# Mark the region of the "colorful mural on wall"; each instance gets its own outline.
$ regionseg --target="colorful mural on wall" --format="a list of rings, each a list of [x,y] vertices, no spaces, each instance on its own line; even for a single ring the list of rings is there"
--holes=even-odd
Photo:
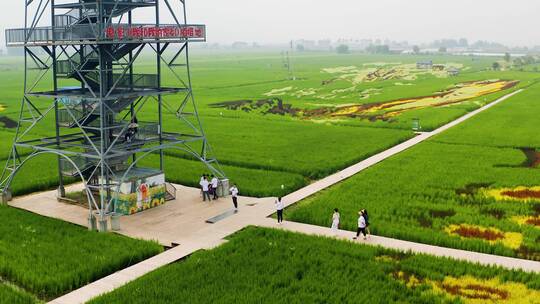
[[[116,194],[114,199],[115,213],[119,214],[128,215],[134,214],[145,210],[159,206],[165,203],[166,190],[164,174],[155,176],[144,178],[122,184],[120,192]]]

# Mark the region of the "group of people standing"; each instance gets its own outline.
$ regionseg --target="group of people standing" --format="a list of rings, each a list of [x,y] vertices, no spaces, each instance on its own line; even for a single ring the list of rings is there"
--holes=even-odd
[[[358,226],[356,236],[352,238],[356,241],[362,232],[364,241],[371,234],[369,228],[369,218],[368,213],[366,209],[363,209],[358,212]],[[340,219],[340,215],[339,211],[336,207],[332,216],[332,221],[331,228],[336,235],[339,228]]]
[[[208,174],[202,174],[200,181],[200,185],[203,201],[210,200],[208,201],[220,199],[217,192],[219,184],[219,180],[216,176]],[[231,193],[233,203],[235,210],[238,210],[238,199],[239,191],[235,183],[229,190],[230,195]]]
[[[202,190],[203,201],[209,200],[209,201],[218,199],[217,191],[219,183],[219,181],[217,177],[213,175],[205,174],[204,173],[201,177],[200,182],[201,192]],[[213,198],[210,197],[213,196]]]

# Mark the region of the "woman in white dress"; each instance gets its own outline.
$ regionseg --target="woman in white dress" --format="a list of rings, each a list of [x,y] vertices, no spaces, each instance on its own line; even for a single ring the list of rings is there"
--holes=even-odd
[[[339,212],[337,208],[335,208],[334,211],[332,218],[332,223],[331,228],[334,234],[337,234],[339,227],[340,216]]]

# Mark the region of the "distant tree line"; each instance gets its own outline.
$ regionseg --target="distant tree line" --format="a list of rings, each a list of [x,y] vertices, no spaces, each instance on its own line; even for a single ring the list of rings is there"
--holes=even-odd
[[[366,52],[374,54],[389,54],[390,52],[390,47],[387,45],[371,45],[366,48]]]
[[[336,49],[336,52],[339,54],[348,54],[350,52],[349,47],[348,45],[343,44],[339,45]]]

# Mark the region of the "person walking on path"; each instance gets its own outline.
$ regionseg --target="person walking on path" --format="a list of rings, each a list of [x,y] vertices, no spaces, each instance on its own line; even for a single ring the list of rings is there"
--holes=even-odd
[[[282,224],[283,220],[283,214],[284,204],[281,197],[278,197],[278,198],[275,203],[277,214],[277,218],[278,224]]]
[[[364,216],[366,224],[366,230],[368,237],[369,239],[371,235],[369,227],[370,226],[368,213],[366,209],[363,209],[362,212]]]
[[[364,215],[362,211],[360,211],[359,214],[358,223],[358,227],[356,237],[352,238],[355,240],[360,236],[360,233],[362,233],[364,237],[363,237],[365,241],[366,239],[366,232],[365,227],[366,229],[366,221],[364,217]]]
[[[238,210],[238,195],[239,191],[236,185],[237,184],[233,184],[233,185],[229,190],[232,196],[232,199],[235,210]]]
[[[337,208],[335,208],[334,211],[332,218],[332,223],[331,228],[333,232],[336,236],[339,228],[340,216],[339,212]]]
[[[205,202],[207,197],[210,202],[211,200],[209,193],[209,190],[210,184],[206,178],[206,176],[200,183],[201,188],[203,192],[203,202],[204,200]]]
[[[212,174],[211,184],[213,196],[213,199],[216,200],[218,199],[217,191],[219,182],[218,178],[213,175]]]

